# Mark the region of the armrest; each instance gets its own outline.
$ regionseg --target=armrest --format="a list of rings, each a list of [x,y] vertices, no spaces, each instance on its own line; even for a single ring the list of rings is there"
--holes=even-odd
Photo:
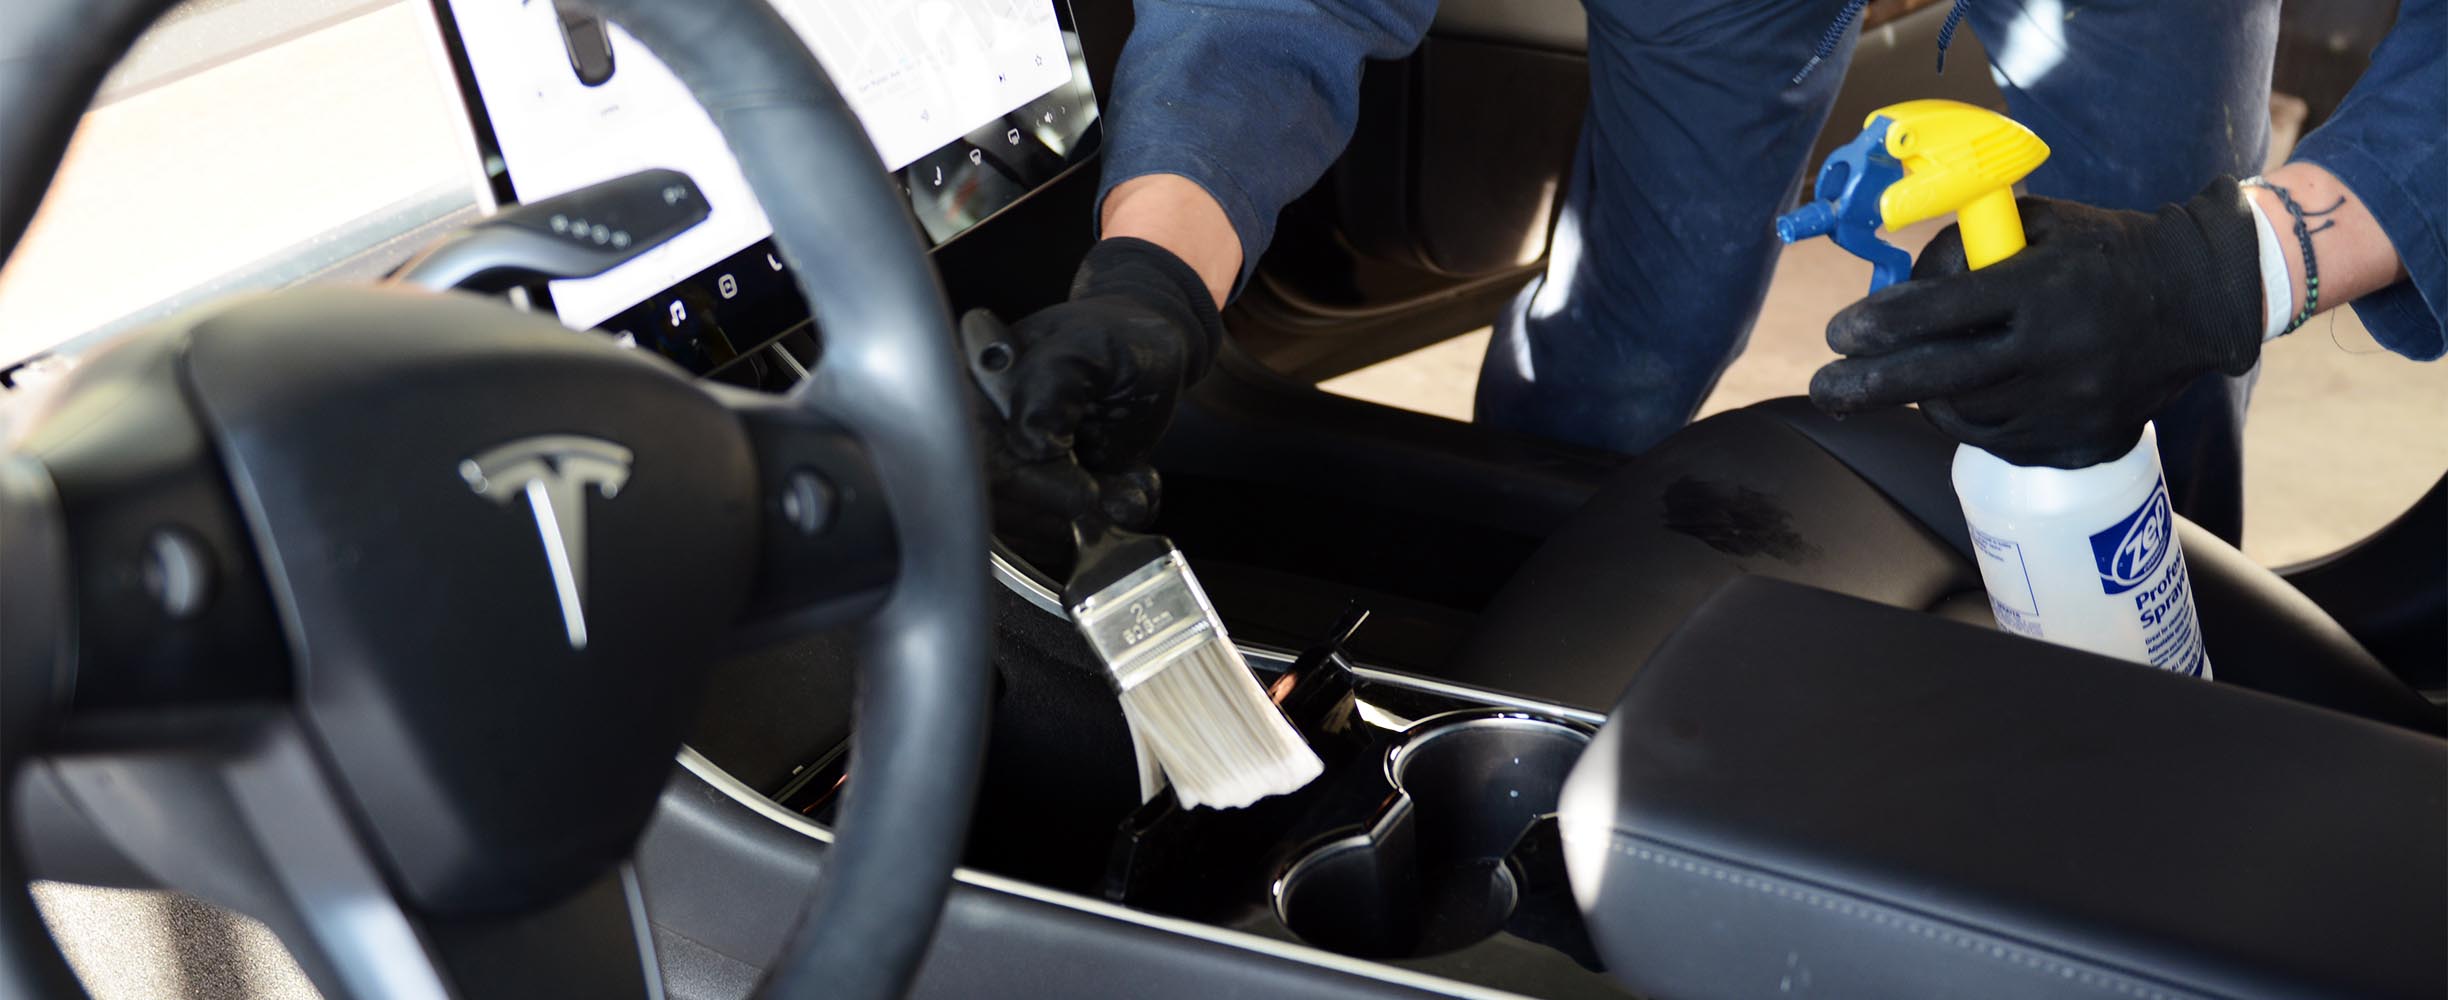
[[[1827,995],[2135,998],[2301,996],[2443,997],[2448,987],[2448,741],[2220,684],[2203,682],[1759,577],[1730,582],[1658,650],[1571,775],[1561,809],[1569,869],[1594,939],[1614,975],[1647,995],[1680,999],[1816,991]]]

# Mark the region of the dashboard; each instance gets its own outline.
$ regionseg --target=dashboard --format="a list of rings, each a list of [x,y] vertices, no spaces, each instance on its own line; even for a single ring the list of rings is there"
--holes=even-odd
[[[710,119],[669,71],[629,35],[574,4],[541,0],[433,0],[444,43],[464,95],[488,188],[497,205],[536,200],[649,168],[679,169],[694,179],[710,207],[704,223],[598,277],[554,281],[530,295],[572,328],[594,329],[668,357],[695,373],[734,380],[788,349],[792,365],[812,358],[808,311],[771,239],[771,229]],[[860,120],[929,243],[939,247],[1088,159],[1099,142],[1098,106],[1065,0],[774,0],[774,7],[816,54]]]

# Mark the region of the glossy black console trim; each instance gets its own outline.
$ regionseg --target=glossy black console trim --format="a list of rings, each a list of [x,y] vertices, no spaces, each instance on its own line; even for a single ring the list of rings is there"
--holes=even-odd
[[[1222,997],[1243,996],[1512,998],[1511,994],[1267,938],[1146,913],[973,870],[961,869],[944,923],[913,995],[927,997],[1010,995]],[[792,899],[820,867],[832,837],[827,829],[780,808],[692,751],[682,751],[678,773],[639,853],[639,867],[661,931],[677,934],[735,961],[758,965],[770,960],[742,937],[773,939],[770,916],[757,905],[760,885]],[[1082,992],[1090,984],[1110,993]]]

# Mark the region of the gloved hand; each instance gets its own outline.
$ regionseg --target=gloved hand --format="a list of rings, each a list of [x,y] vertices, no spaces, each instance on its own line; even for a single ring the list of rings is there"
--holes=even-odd
[[[2207,372],[2243,375],[2258,359],[2265,314],[2253,213],[2235,180],[2221,177],[2182,205],[2166,205],[2154,214],[2105,210],[2058,200],[2025,196],[2017,202],[2029,245],[2018,254],[1978,271],[1968,271],[1958,229],[1950,225],[1922,252],[1909,281],[1881,290],[1838,313],[1826,328],[1829,346],[1845,357],[1818,370],[1809,387],[1813,401],[1832,415],[1919,401],[1927,418],[1951,436],[2016,464],[2078,468],[2117,458],[2133,447],[2144,425],[2196,377]]]
[[[1010,376],[1012,412],[989,463],[1000,531],[1047,544],[1068,545],[1071,520],[1092,511],[1124,527],[1143,528],[1154,518],[1160,484],[1147,459],[1166,430],[1181,393],[1211,366],[1224,334],[1219,314],[1205,283],[1189,265],[1156,244],[1131,237],[1100,240],[1087,254],[1075,276],[1069,300],[1023,318],[1011,330],[1019,351]]]

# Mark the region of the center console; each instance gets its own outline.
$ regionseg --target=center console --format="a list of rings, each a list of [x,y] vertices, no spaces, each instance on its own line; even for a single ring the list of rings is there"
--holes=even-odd
[[[1588,713],[1357,668],[1329,641],[1292,660],[1267,663],[1271,691],[1326,762],[1325,775],[1300,791],[1238,810],[1184,810],[1161,794],[1119,824],[1100,889],[1106,899],[1126,906],[1505,991],[1543,997],[1625,996],[1604,976],[1566,879],[1555,816],[1562,784],[1601,720]]]
[[[1369,616],[1354,609],[1300,653],[1244,646],[1262,684],[1326,764],[1324,774],[1306,787],[1235,810],[1183,809],[1161,784],[1151,787],[1128,772],[1133,752],[1110,689],[1042,582],[997,557],[1006,599],[999,605],[995,662],[1000,681],[988,767],[965,864],[974,870],[1154,919],[1192,925],[1285,954],[1323,954],[1475,986],[1541,997],[1624,996],[1604,973],[1567,884],[1555,817],[1563,781],[1605,720],[1599,713],[1359,665],[1344,650]],[[708,717],[691,743],[784,814],[827,825],[854,775],[838,747],[802,746],[800,763],[738,740],[717,718],[737,718],[728,711]],[[784,668],[758,686],[769,696],[786,690]]]
[[[1306,788],[1239,810],[1183,809],[1163,790],[1143,800],[1130,776],[1106,773],[1131,759],[1110,692],[1089,661],[1070,659],[1076,637],[1035,584],[1006,564],[995,659],[1001,682],[993,745],[970,848],[920,996],[1525,996],[1596,999],[1632,996],[1607,974],[1571,895],[1556,817],[1563,783],[1605,720],[1598,713],[1357,665],[1343,650],[1360,614],[1336,624],[1304,653],[1244,647],[1262,682],[1319,753],[1327,770]],[[733,740],[710,716],[640,860],[658,927],[676,939],[659,943],[667,967],[760,965],[787,932],[772,919],[822,864],[822,839],[851,773],[840,753],[807,746],[797,766]]]

